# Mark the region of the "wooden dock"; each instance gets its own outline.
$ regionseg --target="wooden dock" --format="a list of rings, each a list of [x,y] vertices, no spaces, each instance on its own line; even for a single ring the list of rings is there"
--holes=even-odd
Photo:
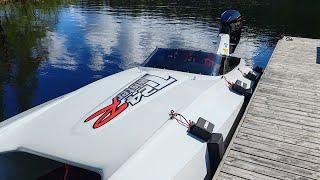
[[[265,71],[247,108],[245,113],[217,170],[213,179],[250,179],[254,180],[275,179],[309,179],[320,180],[320,63],[320,46],[320,40],[301,38],[290,38],[286,37],[279,41],[276,47]]]

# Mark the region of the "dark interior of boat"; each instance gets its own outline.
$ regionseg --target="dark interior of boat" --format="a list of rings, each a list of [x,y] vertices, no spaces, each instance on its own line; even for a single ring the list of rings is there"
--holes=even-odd
[[[199,51],[179,49],[175,49],[157,48],[143,64],[143,66],[164,69],[172,70],[191,73],[200,74],[204,75],[217,76],[225,74],[229,72],[237,66],[240,62],[240,58],[228,56],[223,56],[218,54]]]
[[[40,180],[80,180],[84,179],[89,180],[100,180],[101,176],[97,173],[92,171],[81,168],[75,166],[69,165],[56,161],[39,156],[24,152],[9,152],[0,155],[0,172],[1,176],[0,179],[10,179],[14,180],[18,179],[35,180],[33,179]]]

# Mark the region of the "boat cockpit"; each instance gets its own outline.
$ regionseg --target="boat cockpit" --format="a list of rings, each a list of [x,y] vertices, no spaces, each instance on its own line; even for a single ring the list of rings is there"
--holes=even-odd
[[[240,58],[212,53],[202,51],[198,51],[181,49],[179,49],[156,48],[152,54],[145,61],[142,66],[163,69],[192,73],[197,74],[213,76],[217,76],[225,74],[229,72],[237,66],[240,62]]]

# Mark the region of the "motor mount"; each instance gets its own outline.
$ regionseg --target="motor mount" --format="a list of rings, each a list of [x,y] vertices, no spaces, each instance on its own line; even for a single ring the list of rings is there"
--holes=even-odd
[[[220,28],[220,32],[219,33],[225,34],[229,34],[230,38],[230,53],[233,53],[236,47],[240,40],[242,28],[242,17],[239,11],[235,10],[227,10],[221,14]]]

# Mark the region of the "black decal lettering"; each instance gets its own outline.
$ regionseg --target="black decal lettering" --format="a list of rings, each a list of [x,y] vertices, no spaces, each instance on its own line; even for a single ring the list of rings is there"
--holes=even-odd
[[[150,86],[147,85],[145,86],[141,89],[139,91],[144,97],[148,97],[157,92],[158,91],[154,88]]]
[[[134,95],[132,95],[127,98],[127,102],[131,104],[130,105],[134,106],[135,105],[141,101],[142,95],[141,93],[137,93]]]
[[[158,90],[159,90],[171,84],[177,80],[175,79],[170,76],[168,77],[170,78],[166,79],[156,76],[150,75],[146,75],[145,78],[149,80],[157,83],[158,85],[154,87]]]
[[[124,98],[128,95],[125,91],[123,91],[119,94],[118,94],[117,98],[120,100]]]
[[[135,83],[131,85],[130,84],[129,88],[135,90],[139,89],[141,86],[139,84]]]
[[[135,82],[136,83],[142,85],[146,84],[149,80],[144,78],[146,75],[144,76],[140,79]]]

